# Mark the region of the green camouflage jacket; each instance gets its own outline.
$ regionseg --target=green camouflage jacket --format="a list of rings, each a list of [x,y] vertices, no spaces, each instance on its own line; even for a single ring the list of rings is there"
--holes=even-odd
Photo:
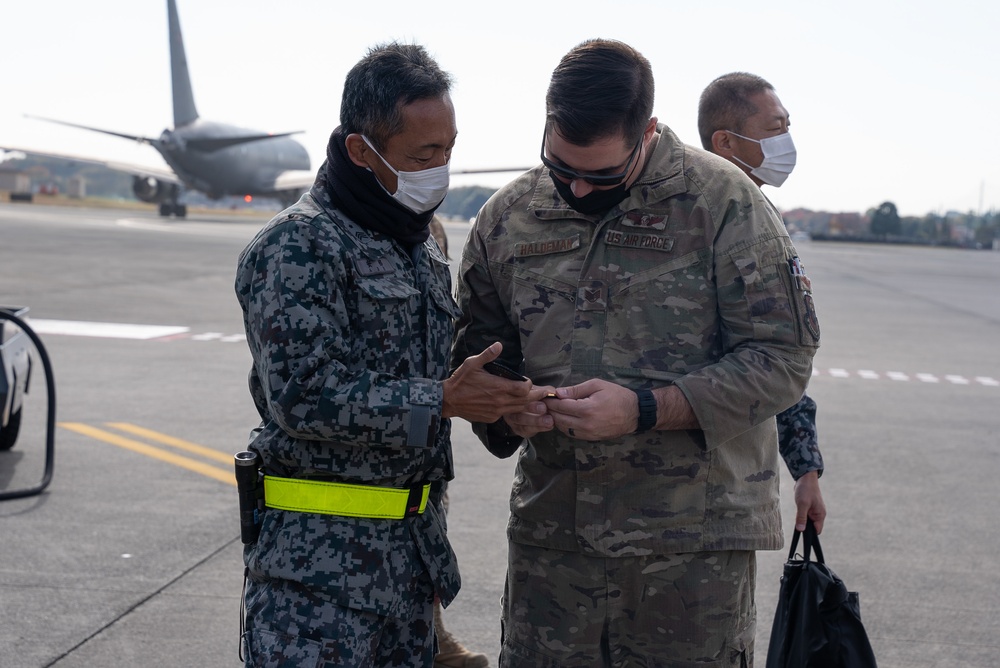
[[[607,556],[647,555],[706,550],[777,549],[781,543],[775,415],[802,397],[819,341],[818,323],[794,250],[782,223],[757,188],[737,167],[719,157],[683,145],[668,128],[660,125],[645,169],[623,202],[603,216],[580,215],[562,202],[543,166],[530,171],[496,193],[479,214],[460,263],[458,297],[462,311],[452,364],[498,339],[504,344],[503,360],[540,384],[572,385],[596,376],[634,389],[676,385],[690,401],[702,430],[649,432],[612,441],[584,442],[552,430],[529,439],[520,452],[512,492],[509,536],[517,542]],[[518,441],[501,424],[473,426],[490,450],[505,456]]]
[[[453,477],[449,419],[441,419],[442,380],[446,378],[457,307],[451,293],[451,274],[446,260],[431,238],[411,255],[389,237],[361,227],[332,207],[324,187],[317,185],[295,205],[279,214],[258,233],[239,258],[236,287],[253,361],[248,383],[262,423],[252,434],[249,448],[261,454],[265,473],[276,476],[401,487],[423,482],[436,483],[425,514],[404,520],[360,519],[267,509],[259,540],[245,551],[251,577],[287,579],[304,583],[343,605],[391,616],[408,593],[413,576],[428,571],[440,596],[447,604],[459,590],[457,565],[446,535],[440,497],[444,482]]]

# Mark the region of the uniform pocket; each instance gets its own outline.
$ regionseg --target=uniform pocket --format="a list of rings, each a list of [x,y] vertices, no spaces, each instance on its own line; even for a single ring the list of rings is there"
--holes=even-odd
[[[816,347],[819,343],[819,331],[811,296],[802,280],[794,274],[794,250],[791,246],[779,247],[753,246],[733,259],[741,280],[746,309],[753,332],[747,332],[754,340],[788,342],[796,345]]]
[[[787,271],[783,273],[791,296],[791,302],[799,344],[814,347],[818,346],[820,341],[820,330],[811,289],[811,283],[807,278],[802,264],[797,256],[793,256],[786,259]]]
[[[415,288],[388,275],[371,278],[359,278],[356,283],[357,289],[354,295],[341,295],[349,304],[353,302],[354,309],[350,309],[352,330],[359,334],[357,341],[353,342],[355,356],[368,363],[387,354],[394,356],[402,354],[409,350],[415,314],[419,300],[419,293]],[[388,334],[391,338],[392,347],[385,350],[383,345],[377,345]],[[387,364],[381,364],[386,369]]]
[[[568,366],[570,358],[572,337],[574,324],[576,286],[532,271],[515,271],[512,282],[512,312],[517,314],[522,353],[526,363],[526,375],[541,383],[545,371]]]
[[[717,303],[707,252],[694,252],[630,276],[610,286],[603,362],[622,376],[635,375],[663,380],[675,378],[700,368],[716,358],[719,348]]]
[[[314,667],[319,665],[322,647],[319,642],[299,637],[262,630],[252,630],[248,635],[246,653],[247,665],[257,668],[283,668],[287,666],[308,667]]]

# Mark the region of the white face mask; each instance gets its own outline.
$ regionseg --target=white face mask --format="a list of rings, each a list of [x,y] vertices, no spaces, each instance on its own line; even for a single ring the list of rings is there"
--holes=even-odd
[[[760,140],[757,140],[729,131],[736,136],[760,144],[764,158],[760,166],[754,167],[741,160],[734,155],[734,159],[750,169],[750,173],[766,184],[776,187],[780,187],[794,169],[797,153],[789,132]]]
[[[398,171],[391,166],[377,151],[367,137],[362,134],[362,139],[382,161],[397,177],[397,190],[390,195],[401,204],[417,214],[424,213],[438,206],[448,193],[450,178],[449,170],[450,166],[448,162],[442,166],[414,172]]]

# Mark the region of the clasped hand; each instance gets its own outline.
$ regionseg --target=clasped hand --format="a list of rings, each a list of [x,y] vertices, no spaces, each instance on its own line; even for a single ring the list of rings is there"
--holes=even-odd
[[[573,438],[589,441],[616,439],[635,430],[638,418],[638,406],[635,391],[605,380],[592,379],[574,386],[555,388],[545,387],[546,393],[554,393],[555,397],[532,402],[522,411],[503,416],[513,432],[524,438],[528,438],[540,432],[556,429]]]

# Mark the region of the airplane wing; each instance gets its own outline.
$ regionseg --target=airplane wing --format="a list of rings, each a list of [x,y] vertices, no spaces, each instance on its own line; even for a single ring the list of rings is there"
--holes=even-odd
[[[152,178],[158,181],[182,186],[182,182],[171,169],[165,166],[160,168],[113,161],[107,161],[75,155],[62,153],[47,152],[23,148],[7,146],[0,146],[0,152],[25,154],[23,155],[52,158],[98,166],[139,177]]]
[[[316,175],[315,171],[289,170],[278,175],[273,186],[275,191],[306,190],[313,185]],[[514,167],[507,168],[460,169],[450,171],[451,175],[515,172],[527,172],[531,167]]]
[[[483,174],[516,172],[521,173],[529,171],[533,167],[514,167],[510,168],[491,168],[465,169],[451,170],[450,173],[454,175],[467,174]]]
[[[275,191],[307,191],[313,184],[317,175],[315,171],[297,170],[290,170],[280,173],[276,178],[273,187]]]

